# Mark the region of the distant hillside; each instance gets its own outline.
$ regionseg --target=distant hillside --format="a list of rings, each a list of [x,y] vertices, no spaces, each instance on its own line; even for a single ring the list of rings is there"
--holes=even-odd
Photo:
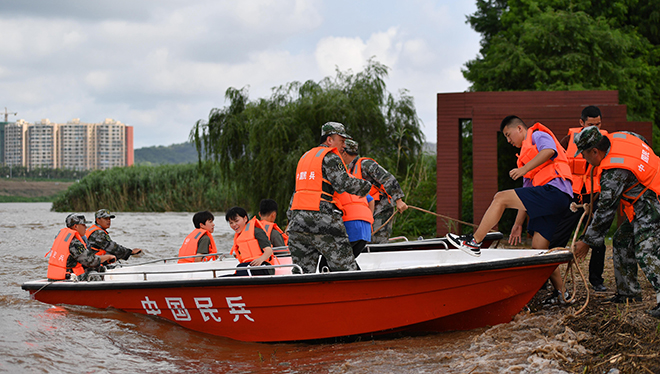
[[[437,152],[437,147],[436,143],[425,142],[423,145],[423,152],[429,154],[436,154]]]
[[[195,148],[192,143],[186,142],[185,143],[175,144],[168,146],[157,146],[140,148],[134,150],[135,164],[142,165],[186,164],[189,163],[196,163],[199,159]],[[425,142],[422,149],[426,154],[436,154],[436,144]]]
[[[168,146],[157,146],[140,148],[134,150],[135,164],[142,165],[182,164],[195,163],[198,161],[198,156],[195,148],[193,144],[186,141],[185,143],[175,144]]]

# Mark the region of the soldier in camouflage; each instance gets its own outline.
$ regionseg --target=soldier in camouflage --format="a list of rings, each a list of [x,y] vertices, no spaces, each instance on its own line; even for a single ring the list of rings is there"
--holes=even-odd
[[[87,237],[89,244],[89,248],[96,253],[99,251],[104,251],[107,253],[115,255],[119,259],[127,260],[132,255],[140,254],[142,250],[138,248],[132,249],[122,246],[117,243],[112,241],[107,231],[111,224],[111,219],[116,218],[106,209],[100,209],[95,214],[95,224],[87,230]]]
[[[362,179],[366,180],[377,188],[383,187],[380,191],[376,191],[374,213],[373,230],[379,230],[373,233],[371,240],[372,243],[387,243],[392,232],[393,220],[390,220],[386,226],[382,227],[390,218],[394,213],[394,208],[393,201],[399,213],[405,211],[408,207],[406,203],[402,200],[405,195],[402,190],[398,182],[394,176],[372,159],[358,156],[358,144],[355,142],[347,142],[345,150],[348,154],[357,156],[347,166],[350,173],[354,175],[356,167],[360,164]]]
[[[635,213],[634,219],[625,221],[619,228],[613,238],[613,260],[617,289],[617,294],[610,300],[616,302],[641,301],[641,288],[637,279],[637,266],[639,265],[656,292],[657,307],[647,312],[654,317],[660,318],[660,234],[660,202],[656,193],[640,183],[633,172],[622,168],[611,168],[602,170],[600,199],[590,225],[581,241],[576,243],[575,256],[579,259],[584,258],[591,246],[603,245],[604,239],[614,219],[624,192],[629,196],[641,196],[633,205]],[[578,150],[590,164],[598,166],[611,149],[609,139],[605,139],[595,127],[587,127],[574,137]],[[636,136],[646,142],[645,138],[633,133],[628,133]]]
[[[103,271],[101,264],[105,262],[115,262],[115,255],[108,254],[101,256],[95,255],[95,252],[87,248],[85,244],[80,242],[77,238],[73,238],[69,245],[69,256],[66,264],[67,268],[74,268],[79,262],[83,267],[86,272],[78,277],[78,280],[83,281],[101,280],[100,276],[96,275],[89,275],[89,271]],[[85,219],[84,215],[77,213],[73,213],[68,215],[65,221],[67,227],[77,231],[84,237],[87,223],[91,223]]]
[[[327,260],[329,270],[336,271],[357,270],[357,265],[355,261],[342,218],[342,212],[334,203],[321,199],[319,205],[319,210],[302,210],[292,209],[297,192],[294,192],[287,215],[289,222],[287,231],[289,235],[289,247],[293,262],[301,267],[304,273],[315,273],[320,254]],[[328,152],[322,159],[322,178],[330,183],[322,184],[323,194],[333,196],[335,192],[340,193],[345,192],[364,197],[370,190],[371,184],[366,181],[351,177],[348,173],[340,156],[333,152]],[[325,147],[343,149],[345,139],[349,138],[342,123],[328,122],[322,126],[321,132],[320,147]]]

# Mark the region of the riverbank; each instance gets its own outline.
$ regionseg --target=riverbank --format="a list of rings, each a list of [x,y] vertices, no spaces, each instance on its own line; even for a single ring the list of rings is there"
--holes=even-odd
[[[54,197],[65,190],[75,182],[49,181],[35,181],[4,178],[0,180],[0,202],[48,202],[53,201]]]
[[[573,314],[582,307],[586,299],[586,291],[580,278],[577,283],[577,301],[568,307],[560,306],[553,307],[558,313],[557,318],[562,319],[565,327],[577,333],[581,338],[577,343],[587,349],[588,353],[568,357],[554,356],[561,364],[563,369],[572,373],[608,373],[612,369],[619,369],[618,373],[660,373],[660,354],[657,349],[660,344],[660,320],[651,317],[644,312],[656,306],[656,297],[654,291],[640,269],[638,278],[643,291],[643,301],[629,304],[616,304],[605,300],[614,295],[616,290],[612,260],[612,247],[608,246],[606,255],[605,270],[603,275],[608,292],[596,293],[589,286],[590,298],[587,308],[577,316]],[[540,303],[550,294],[550,290],[539,292],[529,305],[532,313],[549,309]],[[588,278],[588,259],[579,264],[584,276]],[[567,283],[567,289],[572,292],[573,283]]]

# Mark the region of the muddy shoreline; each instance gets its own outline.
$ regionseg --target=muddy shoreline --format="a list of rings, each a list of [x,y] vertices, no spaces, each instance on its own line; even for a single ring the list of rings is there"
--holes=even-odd
[[[609,291],[597,293],[589,286],[589,301],[585,309],[575,317],[574,313],[581,309],[586,301],[587,291],[579,274],[575,273],[576,281],[571,281],[570,274],[567,280],[567,290],[572,293],[574,283],[577,287],[575,302],[569,306],[543,306],[542,301],[551,294],[551,290],[541,290],[528,305],[531,313],[546,313],[549,309],[555,312],[565,328],[576,333],[580,338],[578,343],[586,349],[588,353],[564,357],[554,357],[561,362],[562,369],[572,373],[660,373],[660,320],[650,316],[645,312],[657,305],[655,293],[641,270],[637,274],[643,290],[643,302],[620,304],[609,302],[606,299],[614,295],[616,290],[612,260],[612,249],[610,245],[607,249],[604,274],[605,284]],[[588,257],[579,265],[586,279],[588,276]],[[566,265],[562,265],[562,274],[566,273]]]
[[[2,178],[0,181],[0,196],[33,197],[50,197],[64,191],[75,182],[45,181],[36,181]]]

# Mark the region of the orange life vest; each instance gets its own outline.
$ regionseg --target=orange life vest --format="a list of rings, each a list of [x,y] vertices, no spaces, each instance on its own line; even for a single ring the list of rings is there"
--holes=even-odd
[[[182,247],[180,248],[178,256],[181,257],[189,256],[193,256],[197,254],[197,248],[199,240],[205,235],[208,235],[210,241],[209,254],[213,254],[217,253],[216,245],[211,233],[204,229],[199,228],[192,231],[184,240]],[[193,263],[196,258],[187,258],[179,259],[177,263]],[[202,261],[211,261],[217,258],[214,256],[202,257]]]
[[[84,273],[83,267],[79,262],[73,269],[67,268],[67,261],[70,255],[69,247],[72,240],[76,238],[86,247],[85,242],[77,231],[70,228],[62,228],[55,239],[50,251],[46,252],[46,258],[50,253],[47,275],[47,279],[62,280],[66,279],[67,272],[73,271],[74,274],[79,275]]]
[[[281,230],[277,224],[272,222],[262,220],[258,222],[260,222],[270,241],[272,231],[275,230],[279,232],[282,235],[285,245],[288,245],[288,242],[289,236]]]
[[[518,167],[522,167],[534,158],[539,152],[535,145],[532,144],[532,134],[536,131],[542,131],[550,135],[554,141],[557,151],[556,157],[547,161],[525,174],[524,177],[530,179],[534,186],[541,186],[546,184],[553,179],[559,177],[570,180],[572,176],[565,152],[563,148],[559,143],[553,133],[545,126],[540,123],[537,123],[528,129],[526,137],[522,144],[517,163]]]
[[[350,194],[346,192],[339,194],[335,192],[335,198],[341,203],[343,214],[342,218],[344,222],[351,221],[360,220],[368,222],[372,224],[374,223],[373,214],[366,198]],[[359,168],[360,173],[358,175],[356,172],[350,173],[354,178],[362,179],[361,168]]]
[[[572,174],[572,182],[573,192],[576,194],[581,194],[583,185],[587,194],[591,193],[591,170],[594,169],[593,174],[593,192],[600,192],[600,181],[601,169],[588,164],[581,153],[576,157],[574,156],[577,151],[577,147],[574,141],[574,135],[578,133],[584,128],[580,127],[581,128],[570,128],[568,133],[569,137],[569,142],[567,147],[566,154]],[[600,130],[601,134],[606,135],[609,133],[605,130]]]
[[[264,229],[260,221],[253,217],[246,225],[240,233],[236,233],[234,237],[234,243],[230,253],[236,256],[240,264],[241,263],[249,262],[259,257],[264,253],[254,235],[254,232],[256,227]],[[275,265],[275,259],[273,255],[265,261]]]
[[[330,185],[329,181],[323,179],[322,164],[325,155],[332,152],[341,158],[336,146],[332,148],[319,146],[311,149],[302,156],[297,165],[295,190],[291,206],[291,210],[299,210],[320,211],[320,201],[326,201],[335,204],[341,209],[340,204],[333,196],[323,191],[322,187],[324,183]]]
[[[610,152],[601,160],[600,168],[604,170],[608,169],[619,168],[628,170],[632,172],[638,180],[638,183],[622,193],[621,206],[630,222],[635,218],[634,204],[643,194],[648,188],[657,194],[660,194],[660,177],[658,177],[660,169],[660,159],[644,141],[634,135],[618,132],[606,135],[611,143]],[[629,196],[625,194],[638,184],[640,184],[646,187],[638,196]]]
[[[104,231],[108,235],[107,231],[96,224],[94,224],[89,228],[87,230],[85,235],[89,240],[90,235],[94,232],[100,230]],[[99,256],[104,255],[108,252],[102,249],[91,248],[91,244],[90,243],[90,248],[96,252],[95,254]]]
[[[374,200],[379,201],[382,195],[386,195],[388,199],[391,203],[391,197],[382,185],[376,187],[376,184],[372,184],[371,190],[369,191],[369,195],[371,195]],[[361,166],[363,160],[369,160],[377,162],[371,158],[361,157],[356,162],[353,170],[349,172],[353,176],[358,178],[363,179],[362,170]]]

